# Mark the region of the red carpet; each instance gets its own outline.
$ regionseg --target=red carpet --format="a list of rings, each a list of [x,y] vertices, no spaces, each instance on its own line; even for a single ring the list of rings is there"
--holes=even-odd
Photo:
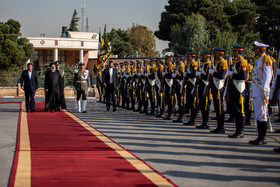
[[[17,184],[20,186],[157,186],[161,185],[172,186],[176,185],[164,177],[134,155],[123,148],[84,122],[80,120],[72,114],[66,111],[52,113],[48,112],[44,112],[44,103],[40,102],[36,102],[36,112],[32,113],[27,113],[27,119],[28,132],[30,149],[28,147],[28,139],[22,139],[26,136],[20,132],[27,132],[24,129],[24,121],[23,117],[26,113],[22,112],[19,121],[18,139],[13,168],[11,174],[9,186],[13,186]],[[26,158],[30,157],[30,164]],[[24,146],[21,141],[26,141]],[[26,183],[26,179],[32,181]]]

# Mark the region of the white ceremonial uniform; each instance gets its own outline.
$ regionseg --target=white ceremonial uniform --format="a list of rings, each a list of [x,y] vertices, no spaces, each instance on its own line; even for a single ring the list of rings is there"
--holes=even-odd
[[[271,66],[272,62],[272,60],[270,64],[268,64],[265,62],[263,62],[263,59],[266,54],[262,54],[260,58],[256,60],[254,70],[253,68],[252,76],[253,80],[251,86],[252,96],[253,100],[254,108],[255,121],[266,122],[268,121],[268,106],[267,108],[270,90],[270,85],[272,78],[273,71]]]

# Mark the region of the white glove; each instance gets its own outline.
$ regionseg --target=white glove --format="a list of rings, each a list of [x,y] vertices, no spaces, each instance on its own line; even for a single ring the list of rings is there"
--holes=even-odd
[[[265,92],[261,92],[262,100],[266,100],[267,99],[266,94]]]
[[[88,93],[90,90],[90,88],[88,88]]]
[[[232,71],[228,71],[228,76],[230,76],[234,73]]]
[[[177,75],[175,73],[172,73],[172,78],[173,78]]]
[[[196,74],[196,76],[200,76],[201,72],[199,71],[197,71]]]
[[[75,91],[75,88],[73,88],[73,91]]]
[[[208,73],[209,71],[209,74],[211,74],[215,71],[213,69],[209,69]]]

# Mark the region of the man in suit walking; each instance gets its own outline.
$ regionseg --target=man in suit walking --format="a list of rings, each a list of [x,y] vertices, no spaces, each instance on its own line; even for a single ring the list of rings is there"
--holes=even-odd
[[[109,61],[109,67],[104,70],[103,82],[105,89],[106,97],[106,101],[107,111],[109,111],[110,107],[110,96],[112,96],[113,104],[113,112],[117,111],[116,110],[116,102],[115,98],[116,90],[118,90],[118,85],[117,69],[115,69],[113,65],[113,61]]]
[[[21,83],[21,87],[25,92],[26,111],[29,112],[34,112],[35,110],[35,101],[34,96],[35,98],[35,92],[37,91],[38,87],[38,78],[36,70],[33,70],[33,65],[30,63],[28,63],[27,66],[27,70],[24,70],[21,76],[20,83]]]

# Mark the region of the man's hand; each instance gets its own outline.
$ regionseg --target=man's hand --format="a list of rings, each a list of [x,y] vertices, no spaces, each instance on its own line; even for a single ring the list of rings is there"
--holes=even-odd
[[[48,92],[48,89],[45,89],[46,92]]]
[[[24,88],[22,85],[21,87],[22,91]]]
[[[104,85],[105,89],[107,86],[105,82]]]

